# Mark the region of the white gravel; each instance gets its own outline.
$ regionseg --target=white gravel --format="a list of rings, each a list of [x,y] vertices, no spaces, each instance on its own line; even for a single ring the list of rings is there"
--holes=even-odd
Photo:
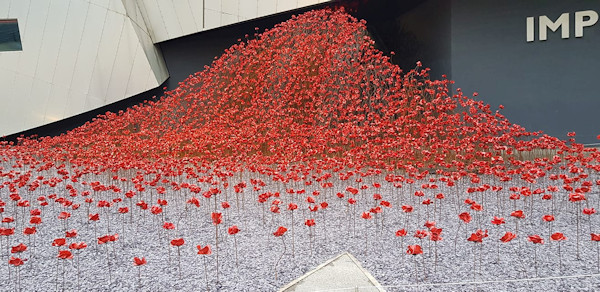
[[[6,203],[2,218],[13,216],[16,222],[2,224],[3,228],[16,227],[15,236],[2,236],[0,278],[2,282],[1,291],[63,291],[200,291],[206,289],[205,268],[208,275],[208,288],[212,291],[274,291],[325,261],[344,251],[352,253],[388,291],[450,291],[467,290],[500,291],[560,290],[565,291],[600,290],[599,276],[505,282],[510,279],[544,278],[594,274],[598,273],[597,243],[590,240],[590,232],[600,233],[598,214],[584,215],[580,211],[586,204],[600,210],[598,186],[594,186],[581,206],[567,201],[568,193],[561,188],[553,197],[556,210],[552,212],[552,201],[542,201],[540,195],[532,195],[533,203],[522,198],[516,202],[517,209],[524,209],[527,218],[520,220],[517,240],[503,244],[498,239],[507,231],[515,232],[515,220],[509,213],[515,209],[508,199],[510,185],[485,176],[481,184],[501,185],[505,188],[498,193],[503,199],[498,211],[496,192],[490,190],[477,194],[467,194],[466,187],[475,186],[466,180],[451,188],[438,181],[439,189],[424,189],[425,198],[412,195],[425,181],[417,181],[412,188],[405,184],[400,190],[386,182],[383,176],[366,177],[362,183],[355,182],[356,176],[347,181],[332,179],[334,188],[322,189],[316,181],[309,187],[300,182],[284,185],[261,178],[268,184],[259,191],[253,191],[248,179],[260,177],[252,174],[235,175],[227,190],[217,195],[218,211],[224,213],[224,222],[219,225],[219,248],[215,248],[215,229],[210,216],[215,207],[214,197],[209,200],[186,189],[175,191],[168,186],[166,195],[160,195],[151,187],[133,198],[132,214],[118,214],[118,207],[131,206],[124,194],[133,184],[111,179],[112,174],[85,176],[78,183],[69,182],[78,192],[76,197],[70,197],[63,181],[53,188],[44,184],[33,192],[21,187],[18,195],[31,202],[29,207],[16,207],[9,197],[11,193],[7,187],[0,189],[0,199]],[[23,228],[29,226],[30,209],[41,208],[36,198],[56,194],[82,206],[75,211],[49,199],[50,204],[42,209],[42,222],[37,233],[29,238],[23,235]],[[84,241],[89,245],[70,260],[57,260],[58,248],[50,245],[55,238],[64,237],[64,231],[77,229],[78,237],[66,239],[70,243]],[[90,213],[101,213],[97,226],[87,220],[87,204],[81,192],[90,189],[89,184],[83,185],[82,181],[98,181],[119,186],[122,192],[91,192]],[[417,229],[423,229],[427,216],[441,229],[443,240],[437,243],[437,265],[435,261],[434,243],[426,239],[422,241],[412,236]],[[265,218],[256,197],[263,192],[281,192],[281,214],[274,214],[269,211],[273,197],[265,204]],[[360,215],[374,206],[373,193],[378,193],[393,204],[375,219],[366,220]],[[18,285],[16,275],[17,269],[8,265],[9,247],[26,243],[29,249],[18,257],[28,259],[19,270]],[[563,232],[568,239],[560,245],[562,265],[559,265],[559,245],[549,239],[548,223],[541,220],[544,214],[552,214],[557,218],[552,224],[553,232]],[[169,200],[163,215],[153,215],[147,210],[143,212],[134,204],[141,200],[155,206],[157,198]],[[305,198],[316,189],[322,193],[315,197],[317,204],[325,201],[330,205],[324,210],[310,212]],[[355,208],[349,207],[347,185],[358,188],[363,185],[370,186],[354,197],[358,200]],[[479,228],[489,230],[489,236],[479,245],[465,239]],[[238,266],[235,257],[234,238],[227,234],[227,227],[236,224],[241,230],[237,235]],[[98,246],[96,238],[102,235],[119,233],[119,240]],[[406,255],[406,247],[410,244],[421,244],[425,254],[416,256]],[[303,223],[308,217],[316,220],[312,251],[308,229]],[[483,205],[483,212],[472,211],[464,201],[468,197]],[[214,249],[211,256],[198,255],[196,246],[209,244]],[[236,196],[231,187],[242,180],[249,184],[243,193]],[[546,240],[542,246],[527,241],[527,235],[540,234]],[[458,214],[466,211],[473,215],[473,221],[466,225],[458,219]],[[109,208],[97,208],[97,201],[123,199]],[[543,188],[560,183],[546,178],[530,188]],[[400,205],[414,205],[415,211],[408,216],[408,226]],[[169,245],[170,239],[184,237],[185,243],[179,250]],[[290,212],[286,206],[293,201],[300,206],[294,212],[293,236]],[[496,214],[505,218],[506,224],[497,227],[489,222]],[[57,217],[61,211],[71,212],[67,228]],[[282,239],[272,235],[279,225],[289,229]],[[306,194],[292,196],[285,192],[287,188],[306,189]],[[148,263],[141,267],[133,266],[133,257],[145,257]],[[200,208],[184,203],[193,195],[201,200]],[[395,236],[395,231],[406,226],[408,234],[403,240]],[[492,283],[444,285],[435,286],[430,284],[488,281]],[[577,213],[579,213],[579,260],[576,254]],[[163,230],[164,221],[175,223],[177,230]],[[426,207],[419,202],[429,197],[436,203]],[[232,207],[225,211],[219,204],[226,199]],[[442,200],[433,198],[438,193],[444,193],[446,198]],[[376,190],[372,185],[373,181],[381,183],[382,187]],[[201,183],[203,193],[211,186]],[[342,200],[336,196],[339,191],[346,195]],[[220,274],[217,281],[217,250]],[[591,176],[587,180],[595,181],[600,178]],[[50,172],[38,174],[50,178]]]

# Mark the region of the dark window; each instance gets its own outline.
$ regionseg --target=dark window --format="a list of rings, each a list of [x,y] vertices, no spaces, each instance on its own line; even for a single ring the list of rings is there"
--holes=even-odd
[[[0,51],[21,51],[22,47],[20,35],[18,25],[17,19],[0,19]]]

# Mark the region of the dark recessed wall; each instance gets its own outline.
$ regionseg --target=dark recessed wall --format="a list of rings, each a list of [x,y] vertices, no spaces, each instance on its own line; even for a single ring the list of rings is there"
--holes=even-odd
[[[578,143],[597,143],[596,137],[600,132],[600,91],[597,86],[600,75],[600,21],[593,26],[584,28],[584,37],[574,38],[574,11],[593,10],[600,13],[600,1],[527,0],[484,1],[474,0],[452,0],[451,15],[451,65],[452,69],[451,78],[456,81],[455,87],[461,87],[466,94],[479,93],[478,97],[495,108],[502,103],[506,107],[502,112],[512,122],[524,126],[531,131],[541,130],[550,135],[565,138],[568,131],[576,131]],[[548,31],[548,40],[538,41],[538,16],[545,15],[554,22],[564,12],[569,12],[569,39],[562,39],[560,29],[556,32]],[[526,42],[526,17],[535,17],[535,42]]]

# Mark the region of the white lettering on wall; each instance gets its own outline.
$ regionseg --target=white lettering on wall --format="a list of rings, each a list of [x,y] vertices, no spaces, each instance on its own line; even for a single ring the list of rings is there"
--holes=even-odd
[[[583,37],[583,29],[584,27],[588,27],[593,25],[597,22],[599,17],[597,12],[596,12],[592,10],[588,10],[584,11],[581,11],[575,12],[575,37],[579,37],[577,38]]]
[[[568,39],[570,36],[570,20],[569,13],[563,13],[554,21],[553,21],[545,15],[539,16],[538,19],[538,39],[541,41],[546,41],[547,39],[548,30],[555,32],[560,29],[562,39]],[[599,18],[598,13],[592,10],[586,10],[584,11],[579,11],[574,13],[574,17],[575,37],[580,38],[584,36],[584,28],[592,26],[597,23]],[[526,38],[527,42],[531,42],[535,41],[535,17],[526,17]]]

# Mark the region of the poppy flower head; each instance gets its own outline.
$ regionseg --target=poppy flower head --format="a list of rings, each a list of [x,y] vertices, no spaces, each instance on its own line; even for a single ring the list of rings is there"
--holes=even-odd
[[[54,239],[54,240],[52,244],[52,246],[64,246],[66,243],[66,239],[64,238],[58,238]]]
[[[81,242],[79,243],[71,243],[69,246],[70,249],[78,250],[83,249],[87,247],[87,244],[85,242]]]
[[[493,220],[490,222],[495,225],[500,225],[505,223],[505,219],[501,217],[494,216]]]
[[[566,237],[565,237],[563,233],[557,232],[553,234],[552,234],[550,238],[555,241],[560,241],[565,240],[568,238]]]
[[[134,266],[138,266],[145,265],[147,262],[145,258],[145,257],[140,258],[136,257],[134,257],[133,262]]]
[[[183,238],[177,238],[170,241],[171,245],[178,247],[183,245],[185,242]]]
[[[217,225],[222,223],[222,213],[213,212],[211,215],[212,220],[214,225]]]
[[[201,255],[210,255],[212,253],[211,249],[209,245],[207,245],[204,247],[200,246],[202,245],[197,245],[198,252],[197,253]]]
[[[420,245],[409,245],[407,249],[407,254],[412,255],[416,255],[421,254],[423,253],[422,249]]]
[[[73,257],[71,251],[67,250],[60,250],[57,257],[61,259],[72,259]]]
[[[529,241],[535,244],[544,244],[544,240],[538,235],[532,235],[528,237],[528,241]]]
[[[13,257],[11,256],[9,260],[9,264],[15,266],[15,267],[23,265],[25,260],[27,259],[22,259]]]
[[[467,212],[464,212],[458,215],[460,220],[461,220],[465,223],[469,223],[472,219],[471,215]]]
[[[15,246],[12,246],[11,251],[11,253],[19,253],[23,252],[27,250],[27,246],[25,244],[21,243]]]
[[[525,216],[522,210],[517,210],[512,212],[511,211],[511,216],[521,219],[525,218]]]
[[[516,238],[517,235],[511,232],[506,232],[505,235],[500,238],[500,242],[501,241],[505,243],[509,242],[515,238]]]
[[[551,222],[555,220],[555,217],[552,215],[548,215],[550,214],[546,215],[545,215],[542,217],[543,221],[547,222]]]
[[[596,213],[596,212],[595,208],[584,208],[582,212],[583,212],[583,214],[587,215],[591,215]]]
[[[238,225],[234,225],[228,228],[228,234],[233,235],[237,234],[240,230],[237,226]]]
[[[399,229],[401,230],[397,230],[395,234],[397,237],[401,237],[406,236],[407,232],[405,229]]]
[[[279,226],[277,230],[273,233],[274,236],[279,237],[284,235],[287,230],[288,229],[282,226]]]

